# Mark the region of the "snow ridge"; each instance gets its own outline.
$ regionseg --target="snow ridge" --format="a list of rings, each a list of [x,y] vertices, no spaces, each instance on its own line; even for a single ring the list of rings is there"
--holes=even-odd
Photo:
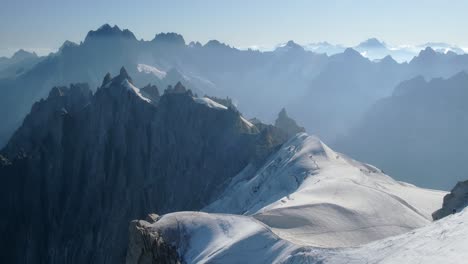
[[[157,68],[156,67],[145,64],[139,64],[137,65],[137,69],[140,73],[141,72],[149,74],[152,74],[159,78],[159,79],[163,79],[167,74],[166,72]]]
[[[195,97],[193,98],[196,103],[202,104],[207,106],[211,108],[222,110],[226,110],[228,109],[227,107],[212,100],[206,97],[198,98],[200,97]]]
[[[143,92],[138,88],[133,85],[128,79],[124,79],[122,82],[122,84],[127,90],[132,92],[136,95],[141,99],[149,103],[153,102],[148,97],[144,96],[144,92]]]
[[[397,235],[428,224],[431,220],[431,213],[441,206],[442,198],[445,192],[422,189],[409,184],[397,182],[374,167],[366,164],[362,164],[332,150],[317,138],[302,132],[291,139],[258,170],[246,169],[234,178],[220,199],[205,207],[202,211],[220,213],[231,213],[249,215],[271,227],[276,234],[295,243],[323,247],[338,247],[355,246],[393,235]]]

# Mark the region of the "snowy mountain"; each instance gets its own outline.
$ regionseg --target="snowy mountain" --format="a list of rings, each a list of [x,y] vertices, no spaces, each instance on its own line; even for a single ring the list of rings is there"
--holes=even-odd
[[[310,251],[322,254],[337,251],[331,248],[357,246],[387,237],[401,234],[430,223],[432,212],[440,208],[444,192],[422,189],[409,184],[395,181],[376,168],[353,160],[332,150],[315,137],[301,133],[285,143],[258,171],[249,166],[233,179],[219,199],[202,210],[207,213],[195,212],[182,212],[165,215],[152,224],[140,222],[148,232],[158,232],[167,243],[174,245],[182,259],[188,263],[271,263],[280,262],[291,263],[310,258],[305,252]],[[317,257],[312,254],[312,260]]]
[[[376,38],[370,38],[354,46],[350,47],[360,52],[365,57],[371,60],[380,60],[387,56],[390,56],[397,61],[401,63],[408,62],[418,55],[421,51],[429,47],[441,54],[453,53],[458,55],[465,54],[465,50],[458,46],[440,42],[430,42],[419,45],[390,45]],[[319,42],[317,43],[313,43],[302,45],[305,49],[313,52],[326,54],[330,56],[336,54],[341,53],[348,47],[338,44],[331,44],[327,42]]]
[[[208,212],[244,214],[250,215],[269,226],[278,235],[296,243],[325,247],[353,246],[405,232],[429,223],[432,219],[431,214],[440,207],[444,192],[421,189],[409,184],[395,181],[374,167],[357,162],[332,150],[315,137],[302,133],[285,143],[279,151],[269,159],[263,167],[252,173],[249,167],[234,178],[219,200],[204,208]]]

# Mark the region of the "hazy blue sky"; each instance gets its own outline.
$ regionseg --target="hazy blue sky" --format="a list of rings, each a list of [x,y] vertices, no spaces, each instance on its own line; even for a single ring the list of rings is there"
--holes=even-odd
[[[1,0],[0,17],[0,55],[9,55],[18,48],[33,49],[43,53],[57,48],[66,40],[77,42],[83,40],[87,32],[105,23],[114,24],[130,29],[139,38],[152,39],[157,32],[177,32],[182,34],[187,41],[198,40],[203,43],[210,39],[216,39],[238,47],[245,47],[254,45],[271,46],[292,39],[301,44],[322,41],[352,45],[370,37],[377,37],[391,44],[419,44],[431,41],[441,41],[459,45],[464,47],[468,47],[468,1],[459,0],[447,1],[419,0],[325,0],[319,1],[295,0],[286,1],[266,0],[242,0],[232,1],[210,0],[143,0],[139,1],[121,0],[103,1],[77,0]]]

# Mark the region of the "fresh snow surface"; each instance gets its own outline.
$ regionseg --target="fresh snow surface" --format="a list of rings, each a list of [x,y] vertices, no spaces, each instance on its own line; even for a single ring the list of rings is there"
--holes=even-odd
[[[157,68],[156,67],[144,64],[139,64],[137,65],[137,69],[140,73],[141,72],[154,75],[160,79],[164,78],[166,76],[166,72]]]
[[[155,223],[150,225],[148,229],[161,232],[166,242],[175,246],[178,250],[179,255],[183,257],[183,260],[188,263],[273,263],[286,258],[293,251],[300,247],[287,241],[282,240],[273,233],[263,224],[250,217],[236,215],[214,214],[210,214],[199,212],[178,212],[165,215]]]
[[[149,98],[145,97],[143,93],[139,88],[135,87],[132,83],[127,80],[129,79],[126,79],[122,81],[122,85],[128,89],[126,90],[128,90],[135,93],[138,97],[145,101],[149,103],[151,103],[151,100]]]
[[[434,263],[455,264],[468,263],[468,251],[466,247],[468,244],[468,210],[464,209],[461,213],[449,216],[424,227],[405,234],[368,244],[362,247],[348,249],[335,255],[330,257],[328,263],[363,263],[364,258],[366,263],[385,263],[389,264],[394,263],[425,263],[429,264]]]
[[[355,246],[403,233],[431,223],[431,213],[441,207],[444,192],[424,189],[394,180],[376,168],[353,160],[332,150],[317,138],[304,133],[300,133],[283,145],[281,149],[268,160],[264,166],[256,171],[250,166],[234,178],[220,199],[203,209],[207,212],[240,214],[249,215],[269,226],[275,234],[296,244],[323,247],[340,247]]]
[[[211,108],[223,110],[227,110],[228,109],[227,107],[212,100],[206,97],[200,97],[202,98],[196,97],[193,98],[196,103],[202,104],[207,106]]]
[[[198,212],[181,212],[164,215],[160,220],[153,224],[149,224],[147,228],[162,233],[165,241],[175,246],[179,254],[186,263],[313,263],[331,264],[392,263],[400,264],[404,263],[451,264],[467,263],[468,253],[466,249],[468,242],[468,212],[465,208],[461,213],[447,217],[424,227],[401,235],[389,238],[358,247],[330,249],[306,246],[302,246],[280,238],[271,231],[269,227],[249,216],[218,214],[210,214]]]

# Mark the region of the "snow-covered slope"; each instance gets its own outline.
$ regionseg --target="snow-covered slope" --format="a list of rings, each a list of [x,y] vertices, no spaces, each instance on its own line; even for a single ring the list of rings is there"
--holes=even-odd
[[[448,217],[419,229],[397,236],[378,241],[358,247],[350,248],[330,249],[306,246],[302,246],[280,238],[271,231],[269,227],[251,217],[235,215],[211,214],[196,212],[182,212],[169,214],[152,224],[147,224],[145,228],[151,232],[160,232],[167,243],[174,245],[177,249],[179,255],[188,263],[322,263],[337,264],[346,263],[350,264],[371,263],[455,263],[464,263],[468,257],[466,246],[468,242],[468,212],[466,209],[459,214]]]
[[[434,251],[443,244],[430,240],[447,238],[447,250],[456,249],[461,251],[459,243],[468,241],[468,232],[462,233],[445,234],[441,229],[454,229],[453,218],[435,223],[431,223],[431,213],[440,207],[445,192],[423,189],[394,180],[375,167],[358,162],[333,151],[317,138],[300,132],[287,142],[258,170],[249,165],[233,179],[220,199],[204,208],[204,212],[180,212],[164,215],[156,222],[143,224],[146,231],[160,233],[165,242],[175,247],[180,257],[188,263],[380,263],[393,263],[393,255],[398,256],[400,263],[412,263],[413,259],[424,258],[425,251]],[[406,248],[414,248],[414,253],[408,252]],[[465,221],[457,220],[456,226]],[[412,230],[425,226],[419,230]]]
[[[448,217],[424,227],[402,235],[374,242],[358,248],[347,249],[330,257],[326,263],[364,263],[379,263],[435,263],[454,264],[467,263],[468,253],[466,246],[468,243],[468,210],[466,209],[459,213]]]
[[[247,168],[235,178],[220,199],[203,209],[208,212],[230,213],[250,215],[268,225],[279,236],[299,244],[324,247],[335,247],[354,246],[391,236],[400,234],[425,225],[431,221],[431,213],[440,208],[445,192],[423,189],[394,180],[376,168],[366,164],[362,164],[332,150],[317,138],[301,132],[290,140],[257,171],[253,172],[251,167]]]

